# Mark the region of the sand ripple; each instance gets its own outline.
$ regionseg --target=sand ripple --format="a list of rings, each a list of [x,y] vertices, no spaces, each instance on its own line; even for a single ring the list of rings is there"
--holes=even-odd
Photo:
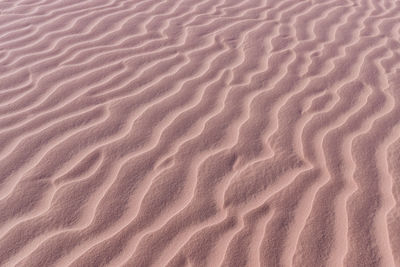
[[[390,0],[124,0],[50,0],[0,0],[0,266],[300,266],[400,266],[400,24],[400,1]]]

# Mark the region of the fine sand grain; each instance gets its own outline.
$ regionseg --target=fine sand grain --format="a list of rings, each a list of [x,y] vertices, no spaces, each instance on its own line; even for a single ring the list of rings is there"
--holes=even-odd
[[[400,0],[0,0],[0,266],[73,266],[77,267],[124,266],[216,266],[381,267],[400,266]]]

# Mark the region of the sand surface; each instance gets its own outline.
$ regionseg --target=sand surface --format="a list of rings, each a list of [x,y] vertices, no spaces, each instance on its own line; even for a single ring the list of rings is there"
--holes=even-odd
[[[77,267],[120,266],[233,266],[297,266],[301,267],[344,266],[355,267],[400,266],[400,0],[56,0],[0,0],[0,266],[73,266]]]

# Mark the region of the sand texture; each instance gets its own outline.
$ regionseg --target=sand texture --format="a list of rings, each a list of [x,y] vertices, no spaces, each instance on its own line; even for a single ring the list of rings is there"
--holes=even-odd
[[[158,266],[215,266],[382,267],[400,266],[400,0],[0,0],[0,266],[71,266],[76,267],[127,266],[137,267]]]

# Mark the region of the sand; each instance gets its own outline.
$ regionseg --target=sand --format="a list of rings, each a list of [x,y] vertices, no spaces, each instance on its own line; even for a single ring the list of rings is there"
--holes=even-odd
[[[315,267],[325,266],[376,267],[400,266],[400,1],[392,0],[18,0],[0,0],[0,266],[134,266],[233,266],[283,266]]]

